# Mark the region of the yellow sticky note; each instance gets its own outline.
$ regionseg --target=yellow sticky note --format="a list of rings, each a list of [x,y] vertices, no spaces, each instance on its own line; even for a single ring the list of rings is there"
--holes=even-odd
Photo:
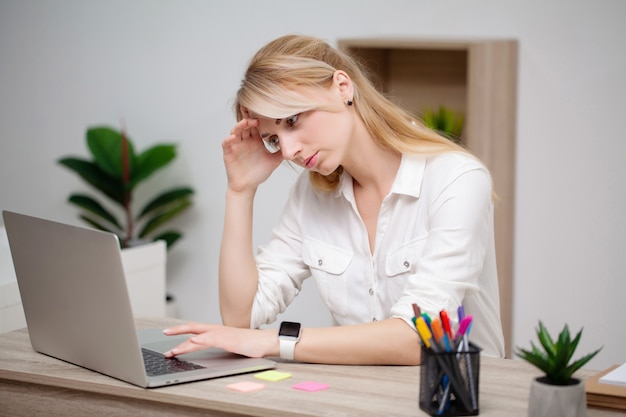
[[[273,370],[269,370],[267,371],[261,372],[254,375],[255,377],[260,379],[269,381],[274,382],[290,378],[291,374],[286,372],[282,372]]]

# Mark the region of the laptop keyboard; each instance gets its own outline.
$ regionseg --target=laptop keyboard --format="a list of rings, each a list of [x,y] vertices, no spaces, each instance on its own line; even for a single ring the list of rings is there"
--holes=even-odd
[[[190,362],[174,358],[169,359],[163,356],[162,354],[148,350],[149,349],[142,348],[143,357],[147,375],[150,376],[155,376],[188,371],[205,368],[203,366]]]

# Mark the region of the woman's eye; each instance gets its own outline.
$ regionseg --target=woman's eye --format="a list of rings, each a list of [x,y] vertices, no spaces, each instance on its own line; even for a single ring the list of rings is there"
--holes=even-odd
[[[297,122],[300,115],[298,114],[291,116],[286,119],[286,125],[290,127],[293,127]]]
[[[278,136],[274,135],[268,138],[264,138],[263,141],[266,148],[270,153],[275,153],[279,151],[280,151],[280,147],[279,140]]]

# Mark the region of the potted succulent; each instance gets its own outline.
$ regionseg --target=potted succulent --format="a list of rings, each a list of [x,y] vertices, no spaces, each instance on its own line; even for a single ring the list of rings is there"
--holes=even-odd
[[[543,323],[539,320],[539,326],[536,331],[541,347],[541,349],[531,341],[531,350],[516,347],[516,355],[543,371],[544,375],[536,378],[532,381],[529,402],[529,417],[581,417],[586,415],[586,399],[584,385],[581,380],[573,377],[574,373],[594,357],[602,348],[573,361],[572,358],[582,335],[582,328],[572,340],[567,323],[555,341],[550,335]]]
[[[176,146],[172,144],[157,144],[137,154],[131,140],[123,130],[119,131],[107,126],[96,126],[87,128],[86,135],[87,147],[91,154],[91,160],[78,157],[62,157],[58,162],[78,175],[111,203],[107,208],[98,198],[84,193],[72,193],[67,200],[80,209],[80,218],[94,228],[117,234],[122,250],[122,255],[132,300],[133,286],[137,286],[137,292],[141,291],[138,284],[133,284],[129,278],[130,269],[144,270],[143,275],[162,275],[161,292],[165,295],[165,248],[171,248],[182,236],[181,232],[173,229],[163,230],[164,226],[191,206],[194,191],[188,187],[177,187],[164,191],[137,209],[135,195],[136,188],[157,171],[171,163],[176,158]],[[148,260],[160,264],[160,273],[146,274],[145,269]],[[143,256],[146,261],[130,259],[139,255],[139,248],[152,251]],[[165,304],[162,296],[160,302],[165,310]],[[152,287],[160,287],[153,283]],[[141,314],[142,310],[134,313]]]

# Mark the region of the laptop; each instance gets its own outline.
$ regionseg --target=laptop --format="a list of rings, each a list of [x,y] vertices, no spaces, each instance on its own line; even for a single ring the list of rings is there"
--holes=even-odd
[[[161,329],[136,329],[122,264],[118,238],[114,234],[60,223],[4,210],[3,216],[32,348],[36,351],[141,387],[150,388],[257,371],[274,368],[276,362],[263,358],[249,358],[213,348],[180,356],[174,359],[166,359],[162,354],[187,338],[178,336],[170,337],[163,335]],[[146,369],[147,364],[153,361],[159,362],[160,370]]]

